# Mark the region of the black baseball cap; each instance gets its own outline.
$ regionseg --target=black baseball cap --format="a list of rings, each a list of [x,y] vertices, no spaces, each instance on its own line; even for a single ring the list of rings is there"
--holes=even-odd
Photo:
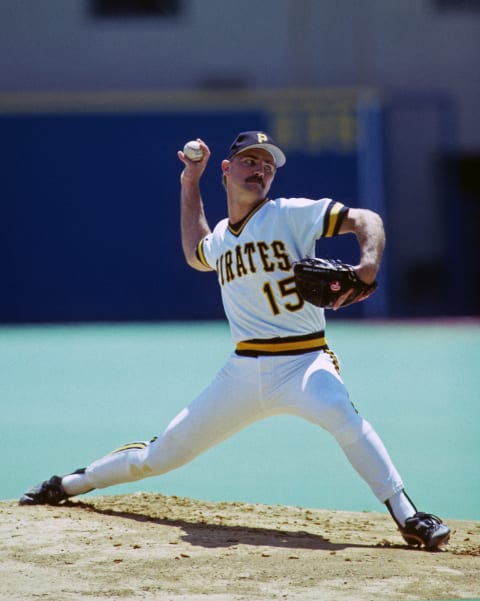
[[[228,160],[230,160],[239,153],[252,148],[262,148],[271,154],[275,162],[276,167],[280,167],[284,165],[286,161],[285,155],[270,135],[262,131],[247,131],[239,134],[229,149]]]

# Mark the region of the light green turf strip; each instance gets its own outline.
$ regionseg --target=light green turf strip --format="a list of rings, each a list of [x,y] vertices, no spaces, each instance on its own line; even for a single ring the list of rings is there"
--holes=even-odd
[[[27,487],[55,473],[64,473],[82,466],[123,443],[134,440],[146,440],[163,429],[170,419],[208,383],[232,348],[227,327],[224,322],[0,328],[0,398],[2,414],[0,436],[2,499],[17,498]],[[479,519],[480,474],[478,470],[480,331],[477,321],[456,324],[339,322],[331,320],[327,334],[330,346],[340,355],[342,374],[357,408],[376,427],[404,478],[407,489],[420,508],[446,518]],[[110,494],[142,490],[213,500],[234,500],[352,510],[383,510],[364,483],[360,481],[328,434],[300,420],[284,416],[256,424],[182,468],[165,476],[109,489]]]

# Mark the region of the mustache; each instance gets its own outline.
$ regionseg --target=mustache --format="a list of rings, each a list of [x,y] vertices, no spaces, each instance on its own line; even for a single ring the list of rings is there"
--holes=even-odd
[[[258,183],[263,185],[264,181],[264,179],[260,176],[255,175],[248,177],[246,180],[247,183]]]

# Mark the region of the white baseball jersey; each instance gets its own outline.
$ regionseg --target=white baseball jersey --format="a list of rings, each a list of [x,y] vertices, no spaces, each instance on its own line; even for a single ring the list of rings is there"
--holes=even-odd
[[[198,248],[198,256],[203,264],[217,271],[225,313],[230,324],[232,339],[237,345],[243,341],[278,338],[301,337],[301,345],[305,350],[304,337],[313,333],[323,334],[325,327],[324,311],[302,300],[296,291],[291,264],[302,258],[315,256],[315,243],[317,239],[336,235],[347,209],[343,204],[326,198],[318,200],[302,198],[279,198],[274,200],[265,200],[240,223],[232,225],[225,219],[219,222],[212,233],[201,241]],[[296,348],[294,343],[291,350]]]

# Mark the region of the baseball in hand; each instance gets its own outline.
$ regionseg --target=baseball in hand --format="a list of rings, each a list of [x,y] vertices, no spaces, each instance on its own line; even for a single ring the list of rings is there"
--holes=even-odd
[[[184,155],[189,159],[193,161],[200,161],[203,157],[203,151],[200,146],[200,143],[196,141],[190,141],[185,144],[183,149]]]

